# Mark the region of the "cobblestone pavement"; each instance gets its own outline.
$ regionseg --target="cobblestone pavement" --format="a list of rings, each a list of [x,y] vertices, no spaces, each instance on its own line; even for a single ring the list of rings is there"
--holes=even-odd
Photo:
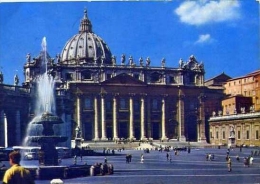
[[[242,153],[238,148],[230,151],[230,156],[232,160],[232,171],[228,172],[226,160],[226,149],[204,148],[193,148],[190,153],[184,152],[180,152],[176,156],[173,151],[170,151],[171,162],[166,160],[166,152],[161,152],[153,150],[149,153],[145,153],[140,150],[127,150],[120,152],[116,152],[116,156],[107,156],[108,163],[112,163],[114,167],[114,175],[96,176],[92,176],[68,179],[63,180],[64,184],[78,184],[83,183],[90,184],[171,184],[175,183],[182,184],[227,184],[253,184],[260,183],[260,156],[254,156],[253,164],[249,167],[244,167],[243,158],[250,155],[252,149],[247,148],[243,148]],[[87,156],[83,158],[82,164],[86,162],[90,165],[98,162],[100,163],[104,161],[105,156]],[[207,161],[205,155],[209,153],[214,154],[215,157],[213,161]],[[132,154],[132,162],[128,164],[125,157],[126,154]],[[50,183],[50,180],[36,180],[36,184],[46,184]],[[73,158],[69,159],[65,159],[61,162],[68,165],[73,163]],[[141,154],[144,154],[144,163],[139,162]],[[237,155],[240,157],[240,161],[235,160]],[[81,163],[80,159],[77,163]]]

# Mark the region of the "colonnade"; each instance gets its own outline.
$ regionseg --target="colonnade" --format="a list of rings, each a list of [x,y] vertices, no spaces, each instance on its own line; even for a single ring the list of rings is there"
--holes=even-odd
[[[128,100],[128,105],[127,110],[128,116],[127,120],[128,136],[127,138],[131,140],[146,140],[152,137],[152,127],[153,120],[151,116],[152,112],[151,107],[152,107],[151,100],[152,98],[145,95],[138,95],[130,94],[124,99]],[[112,117],[108,120],[112,122],[112,137],[108,137],[114,140],[119,140],[119,130],[120,128],[119,121],[120,101],[119,103],[120,95],[106,96],[108,94],[100,94],[95,96],[92,96],[91,100],[93,100],[93,130],[92,134],[93,140],[108,140],[107,131],[107,119],[106,115],[107,111],[106,107],[107,99],[112,102]],[[167,111],[167,95],[161,95],[160,98],[156,97],[158,101],[159,107],[157,110],[160,114],[160,117],[157,122],[159,122],[159,134],[161,140],[166,140],[173,137],[167,137],[167,120],[175,115],[167,113],[173,113]],[[184,99],[182,95],[179,94],[176,106],[177,115],[176,120],[179,123],[176,125],[178,128],[178,133],[177,137],[182,141],[186,141],[184,133]],[[82,128],[82,100],[84,100],[84,96],[77,96],[77,120],[78,126]],[[134,108],[136,100],[139,100],[138,104],[139,106],[138,110],[140,115],[137,121],[135,114],[135,108]],[[140,136],[136,137],[135,132],[135,122],[139,122],[138,127],[140,127]],[[90,130],[84,130],[87,131],[92,131]]]

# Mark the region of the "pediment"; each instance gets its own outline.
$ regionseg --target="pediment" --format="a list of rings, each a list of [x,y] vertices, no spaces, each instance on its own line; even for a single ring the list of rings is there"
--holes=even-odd
[[[102,84],[109,85],[116,85],[133,86],[144,86],[147,84],[135,78],[134,77],[124,73],[119,75],[118,75],[114,77],[103,82],[102,83]]]

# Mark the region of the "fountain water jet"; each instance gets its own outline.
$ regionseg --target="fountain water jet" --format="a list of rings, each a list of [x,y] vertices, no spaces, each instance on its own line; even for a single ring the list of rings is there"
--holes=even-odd
[[[55,84],[54,80],[52,76],[48,74],[47,65],[47,44],[45,36],[42,41],[42,52],[43,56],[42,67],[44,73],[36,79],[37,87],[37,96],[36,107],[37,107],[35,111],[36,117],[29,123],[28,134],[26,137],[26,143],[35,143],[40,144],[41,148],[39,152],[39,161],[40,165],[49,166],[53,166],[58,165],[58,154],[56,149],[56,145],[61,142],[65,142],[68,138],[64,136],[59,136],[55,135],[54,130],[54,125],[61,124],[64,122],[59,117],[55,115],[55,99],[54,90]]]

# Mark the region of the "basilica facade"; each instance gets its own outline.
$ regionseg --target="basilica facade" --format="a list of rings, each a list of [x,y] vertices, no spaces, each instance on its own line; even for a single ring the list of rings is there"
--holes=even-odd
[[[62,118],[66,125],[59,131],[71,139],[75,138],[75,129],[80,128],[82,140],[91,141],[100,141],[128,139],[133,141],[138,140],[169,140],[174,139],[180,141],[208,141],[209,135],[208,119],[213,111],[219,110],[223,96],[223,86],[205,85],[204,78],[205,73],[204,64],[200,62],[192,55],[185,60],[176,61],[176,67],[167,67],[166,59],[162,58],[160,66],[153,66],[152,61],[149,57],[134,59],[134,57],[123,54],[117,59],[111,52],[104,40],[92,31],[92,24],[85,11],[79,27],[79,31],[68,40],[61,53],[54,58],[47,55],[47,60],[44,60],[42,52],[36,57],[32,59],[29,53],[24,68],[25,79],[21,87],[25,92],[26,102],[21,109],[25,109],[23,121],[20,126],[12,125],[16,129],[21,129],[19,134],[20,140],[25,134],[26,123],[34,116],[35,97],[35,78],[42,73],[42,65],[46,62],[48,72],[55,81],[56,106],[56,114]],[[0,106],[2,114],[1,122],[8,122],[2,102]],[[22,119],[22,116],[18,113],[17,119]],[[18,138],[11,144],[18,144]]]

